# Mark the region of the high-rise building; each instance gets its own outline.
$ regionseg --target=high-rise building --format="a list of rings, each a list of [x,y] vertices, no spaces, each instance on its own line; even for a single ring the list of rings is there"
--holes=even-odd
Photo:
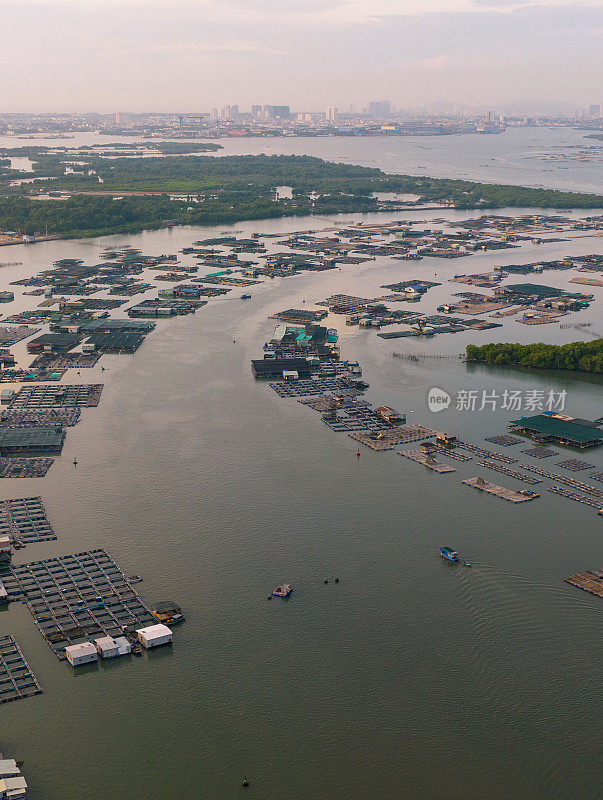
[[[333,106],[328,106],[326,110],[325,114],[327,122],[335,123],[338,119],[338,108]]]
[[[252,105],[251,108],[251,113],[253,118],[256,119],[261,117],[262,115],[262,106],[260,105]]]
[[[263,108],[263,114],[266,119],[289,119],[291,115],[290,106],[280,105],[264,105]]]
[[[220,114],[220,118],[234,120],[238,119],[239,113],[238,105],[226,105],[221,109]]]
[[[601,115],[601,105],[599,104],[591,104],[589,107],[589,116],[592,118],[599,118]]]
[[[373,101],[369,102],[368,113],[373,116],[377,116],[381,117],[388,116],[391,112],[391,102],[386,100],[380,101]]]
[[[118,125],[129,125],[133,123],[135,118],[135,115],[129,112],[116,112],[115,117],[115,123]]]

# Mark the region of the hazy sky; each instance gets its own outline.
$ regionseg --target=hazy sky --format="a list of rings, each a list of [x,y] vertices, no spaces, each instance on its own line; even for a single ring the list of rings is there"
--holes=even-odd
[[[391,99],[397,106],[410,107],[439,100],[494,105],[529,97],[586,104],[603,101],[603,0],[0,0],[0,24],[2,29],[0,111],[37,110],[89,111],[138,110],[200,111],[219,105],[238,103],[243,111],[252,103],[287,103],[297,110],[321,110],[330,103],[345,110],[352,101],[359,108],[372,99]]]

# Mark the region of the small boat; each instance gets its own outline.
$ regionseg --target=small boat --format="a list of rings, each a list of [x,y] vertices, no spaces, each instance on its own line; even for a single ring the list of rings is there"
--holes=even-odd
[[[445,559],[452,562],[458,562],[459,558],[458,553],[450,547],[440,547],[439,550],[441,556]]]
[[[273,597],[279,597],[284,598],[289,597],[292,591],[292,586],[287,584],[283,584],[282,586],[279,586],[274,589],[270,596]]]
[[[463,564],[465,566],[471,568],[472,566],[471,562],[467,561],[464,561]]]
[[[242,296],[241,294],[241,299],[244,300],[249,299],[251,298],[251,294],[243,294]]]

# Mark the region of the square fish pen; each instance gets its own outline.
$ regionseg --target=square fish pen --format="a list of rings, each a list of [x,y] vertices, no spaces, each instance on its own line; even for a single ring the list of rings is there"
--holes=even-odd
[[[7,534],[16,546],[25,545],[29,543],[56,540],[56,535],[47,518],[45,509],[40,497],[29,497],[0,501],[0,535]]]
[[[13,566],[3,580],[10,597],[24,599],[38,628],[58,658],[63,660],[65,647],[104,636],[121,637],[127,627],[139,628],[156,623],[156,619],[148,607],[144,604],[128,579],[104,549],[94,550]]]
[[[25,698],[39,694],[43,691],[14,638],[9,635],[0,636],[0,702],[4,703]]]

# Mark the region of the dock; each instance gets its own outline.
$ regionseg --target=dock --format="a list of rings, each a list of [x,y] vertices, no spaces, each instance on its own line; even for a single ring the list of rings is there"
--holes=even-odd
[[[511,502],[518,503],[530,501],[539,497],[540,495],[529,490],[514,490],[505,488],[489,482],[479,477],[463,480],[463,483],[479,490],[496,496]]]
[[[0,636],[0,702],[5,703],[41,694],[43,691],[14,638],[10,635]]]
[[[599,597],[603,597],[603,570],[586,570],[564,579],[565,582]]]
[[[407,451],[400,451],[398,454],[418,463],[422,464],[429,469],[441,474],[455,472],[455,468],[435,459],[431,453],[420,450],[411,450]]]

